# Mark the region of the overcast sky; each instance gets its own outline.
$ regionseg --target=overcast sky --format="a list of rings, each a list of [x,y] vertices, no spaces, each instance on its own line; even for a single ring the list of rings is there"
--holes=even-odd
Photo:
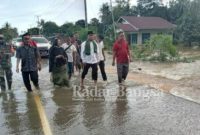
[[[1,0],[0,9],[0,28],[6,23],[4,22],[8,22],[10,23],[12,27],[17,27],[19,32],[26,30],[28,28],[36,26],[37,17],[38,15],[40,19],[45,19],[43,20],[48,21],[50,20],[55,22],[59,25],[61,25],[66,22],[74,22],[80,19],[84,19],[84,0]],[[88,21],[92,18],[97,17],[95,18],[99,18],[99,10],[102,4],[108,2],[110,2],[110,0],[87,0],[88,17]],[[136,4],[137,0],[130,0],[131,4],[134,5]],[[168,0],[164,0],[164,2],[170,1]],[[112,0],[113,2],[116,0]]]

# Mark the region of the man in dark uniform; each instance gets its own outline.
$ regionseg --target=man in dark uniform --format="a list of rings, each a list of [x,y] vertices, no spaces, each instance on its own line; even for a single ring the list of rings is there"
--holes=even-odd
[[[22,34],[23,46],[19,47],[17,50],[16,56],[17,58],[16,72],[19,73],[19,64],[21,60],[21,68],[23,80],[26,87],[29,92],[33,91],[32,90],[29,77],[33,83],[36,89],[39,89],[38,76],[38,70],[41,70],[41,61],[39,52],[36,46],[32,46],[30,43],[31,38],[29,33],[25,33],[23,36]]]
[[[11,46],[6,44],[6,42],[4,40],[4,36],[2,35],[0,35],[0,82],[1,90],[4,91],[6,90],[6,82],[7,80],[8,89],[11,90],[12,80],[12,69],[11,58],[14,54],[14,52],[12,52]],[[4,77],[5,75],[6,79]]]

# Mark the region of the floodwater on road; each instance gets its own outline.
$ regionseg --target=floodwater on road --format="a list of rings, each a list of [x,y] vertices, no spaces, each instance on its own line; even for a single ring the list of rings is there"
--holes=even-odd
[[[99,83],[97,89],[93,86],[90,73],[87,76],[85,89],[80,89],[79,85],[80,79],[78,75],[72,78],[72,89],[54,87],[50,81],[50,75],[48,72],[48,60],[43,58],[43,69],[39,74],[41,91],[33,93],[28,93],[24,87],[21,75],[15,72],[15,64],[13,64],[13,90],[9,92],[1,92],[0,97],[0,106],[1,110],[0,117],[0,130],[2,135],[10,134],[13,135],[23,135],[48,134],[44,131],[48,129],[52,134],[67,135],[87,135],[91,134],[98,135],[106,134],[104,135],[139,135],[158,134],[165,135],[174,134],[178,135],[199,134],[200,132],[200,121],[198,118],[200,114],[200,105],[159,91],[144,85],[140,85],[131,80],[127,80],[126,85],[122,87],[118,87],[116,74],[108,73],[108,85],[101,81]],[[101,75],[99,75],[99,80],[102,80]],[[46,117],[46,121],[41,120]],[[42,105],[38,105],[38,101]],[[37,95],[39,99],[35,98]],[[13,57],[13,63],[15,60]]]

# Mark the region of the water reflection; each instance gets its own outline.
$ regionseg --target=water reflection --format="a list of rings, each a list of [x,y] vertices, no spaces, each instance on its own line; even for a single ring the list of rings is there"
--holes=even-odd
[[[29,129],[29,132],[27,133],[32,134],[36,134],[38,135],[43,133],[42,129],[41,126],[42,128],[41,122],[37,108],[34,97],[35,95],[32,93],[28,93],[27,91],[26,96],[26,108],[27,110],[25,114],[26,117],[22,120],[25,122],[25,126]]]
[[[20,132],[20,125],[21,121],[20,118],[20,114],[18,114],[17,109],[18,104],[17,104],[15,96],[13,92],[8,92],[10,93],[1,93],[2,101],[2,110],[5,115],[6,126],[8,127],[10,135],[11,134],[16,134]]]
[[[100,128],[98,127],[102,127],[104,123],[103,120],[105,113],[105,107],[106,103],[105,102],[105,98],[103,94],[103,89],[89,89],[91,94],[92,95],[89,95],[83,103],[83,123],[86,128],[90,131],[93,130],[95,133],[95,130],[99,130]],[[99,134],[101,134],[101,131],[98,131]]]
[[[53,118],[56,125],[60,127],[59,128],[63,129],[67,129],[66,128],[71,126],[73,123],[75,119],[77,114],[76,115],[75,109],[75,105],[72,100],[72,96],[73,94],[72,90],[66,90],[62,88],[61,89],[57,89],[53,91],[53,96],[52,98],[55,103],[56,104],[58,108],[55,114],[54,113],[54,118]]]
[[[123,134],[127,133],[126,129],[128,117],[130,116],[127,116],[128,108],[127,92],[127,88],[124,86],[121,87],[119,87],[118,91],[118,95],[116,99],[115,106],[115,108],[113,105],[112,115],[112,119],[113,123],[112,128],[113,126],[114,130],[113,132],[117,132],[113,134]]]

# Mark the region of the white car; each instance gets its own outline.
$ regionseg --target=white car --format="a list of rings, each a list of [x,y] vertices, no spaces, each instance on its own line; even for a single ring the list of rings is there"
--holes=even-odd
[[[16,38],[15,37],[12,41],[12,44],[15,49],[21,46],[22,42],[22,38],[20,37]]]
[[[49,54],[49,49],[51,46],[50,42],[44,37],[42,36],[32,36],[31,39],[36,42],[37,46],[41,56],[44,57],[48,56]]]

